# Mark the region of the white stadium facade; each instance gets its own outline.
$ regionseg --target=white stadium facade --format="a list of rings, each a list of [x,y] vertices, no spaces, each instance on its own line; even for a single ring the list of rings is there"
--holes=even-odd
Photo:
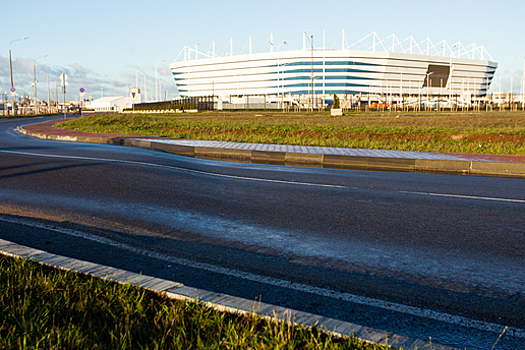
[[[348,101],[364,103],[423,103],[438,100],[442,103],[458,104],[481,100],[486,96],[497,67],[484,47],[473,44],[466,47],[459,42],[451,45],[443,41],[435,45],[428,39],[418,43],[411,37],[401,42],[394,34],[382,40],[374,33],[347,47],[343,31],[340,49],[317,48],[307,41],[311,39],[303,32],[303,49],[282,50],[286,42],[275,43],[271,35],[267,52],[252,53],[250,37],[247,52],[235,55],[233,51],[233,39],[230,43],[230,51],[221,56],[215,55],[215,45],[208,52],[200,52],[198,48],[185,47],[177,60],[170,65],[179,93],[183,97],[212,96],[218,101],[229,103],[250,100],[256,102],[309,106],[317,107],[324,106],[336,93],[343,103]]]

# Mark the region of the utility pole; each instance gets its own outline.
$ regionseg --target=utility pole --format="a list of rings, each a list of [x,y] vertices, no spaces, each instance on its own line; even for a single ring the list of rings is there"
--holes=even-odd
[[[158,101],[158,88],[157,71],[157,64],[165,61],[163,60],[160,61],[155,64],[155,73],[156,89],[156,101]]]
[[[58,106],[59,102],[58,97],[58,81],[56,81],[56,86],[55,97],[56,113],[58,113]]]
[[[34,59],[33,69],[34,73],[34,82],[33,80],[34,88],[34,103],[35,109],[34,114],[36,114],[38,113],[37,109],[37,88],[36,69],[36,63],[37,59],[47,57],[47,55],[43,55],[45,56],[41,56]]]
[[[523,93],[522,99],[523,97],[522,104],[522,109],[525,110],[525,57],[523,58],[518,58],[524,62],[523,74],[522,85],[522,95]]]
[[[49,73],[47,73],[47,90],[48,94],[47,99],[47,113],[50,113],[50,96],[49,79]]]
[[[311,110],[313,113],[314,107],[314,78],[313,59],[313,35],[311,35],[311,87],[312,91],[311,93],[312,97],[311,106]]]
[[[16,109],[14,99],[15,94],[14,92],[14,88],[12,66],[11,53],[11,49],[10,47],[13,42],[27,40],[25,39],[30,39],[27,37],[23,37],[25,38],[17,39],[16,39],[10,42],[9,47],[9,55],[10,73],[11,89],[12,103],[12,107],[13,115],[16,115]]]

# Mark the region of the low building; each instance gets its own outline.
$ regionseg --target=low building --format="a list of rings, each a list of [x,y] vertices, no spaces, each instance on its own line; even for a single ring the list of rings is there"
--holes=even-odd
[[[94,110],[98,112],[106,111],[109,112],[121,112],[127,108],[132,108],[133,104],[141,103],[141,90],[135,87],[129,89],[129,96],[104,97],[94,100],[88,105],[86,107]]]
[[[129,97],[121,96],[116,97],[105,97],[93,100],[87,108],[92,109],[98,112],[104,112],[102,111],[113,112],[121,112],[125,108],[130,108],[132,105],[132,101]]]

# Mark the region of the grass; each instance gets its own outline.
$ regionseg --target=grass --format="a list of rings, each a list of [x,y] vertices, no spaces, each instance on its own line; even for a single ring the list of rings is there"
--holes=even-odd
[[[276,322],[255,316],[243,316],[219,312],[194,302],[173,301],[160,294],[126,284],[119,284],[73,272],[55,269],[30,260],[13,258],[0,255],[0,349],[353,349],[357,350],[388,349],[384,346],[365,343],[353,337],[346,339],[336,338],[318,330]]]
[[[327,112],[303,113],[259,112],[216,112],[192,114],[182,114],[162,115],[146,114],[136,115],[132,114],[92,115],[59,124],[61,128],[100,133],[115,133],[173,138],[244,142],[357,148],[460,153],[510,154],[525,154],[525,113],[519,112],[421,113],[417,114],[365,112],[349,113],[341,117],[332,117]]]

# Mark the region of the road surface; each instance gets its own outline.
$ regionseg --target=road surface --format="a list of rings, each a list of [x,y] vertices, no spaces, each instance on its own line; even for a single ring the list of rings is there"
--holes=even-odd
[[[322,169],[212,161],[187,158],[151,150],[116,146],[36,140],[12,131],[15,126],[47,119],[0,119],[0,238],[56,253],[176,281],[195,287],[266,302],[327,316],[398,334],[462,348],[490,349],[505,326],[509,326],[496,349],[517,349],[525,343],[525,179]]]

